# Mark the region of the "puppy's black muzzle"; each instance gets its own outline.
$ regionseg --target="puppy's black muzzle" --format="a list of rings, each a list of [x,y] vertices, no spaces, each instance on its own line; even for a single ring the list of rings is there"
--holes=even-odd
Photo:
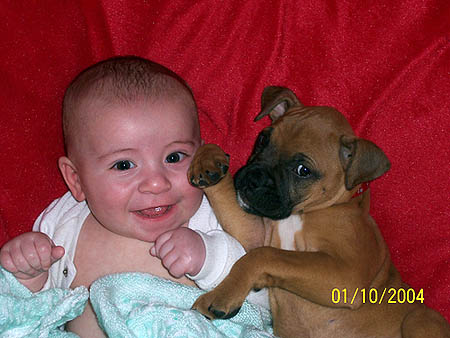
[[[287,217],[291,214],[292,208],[289,202],[288,192],[283,185],[284,181],[277,170],[264,163],[254,162],[243,167],[236,173],[234,181],[238,200],[241,206],[245,211],[256,215],[270,218],[276,220],[282,219]]]

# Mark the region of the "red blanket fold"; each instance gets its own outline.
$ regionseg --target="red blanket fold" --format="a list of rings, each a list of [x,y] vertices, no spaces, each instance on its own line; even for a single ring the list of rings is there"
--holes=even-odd
[[[2,19],[0,26],[0,93],[1,99],[0,148],[4,170],[0,179],[0,245],[10,238],[30,229],[39,212],[66,190],[56,166],[57,158],[63,154],[60,108],[63,93],[70,80],[81,70],[94,62],[115,55],[136,54],[161,63],[178,72],[192,87],[198,103],[203,138],[208,142],[218,143],[231,155],[233,172],[246,161],[257,133],[270,121],[251,122],[258,112],[261,90],[268,85],[283,85],[293,89],[305,105],[333,105],[347,116],[359,136],[372,140],[384,150],[392,162],[392,170],[372,184],[372,212],[391,250],[393,260],[406,282],[416,289],[423,288],[426,303],[450,318],[450,211],[449,207],[450,119],[450,3],[446,0],[383,0],[372,3],[352,1],[218,1],[83,1],[4,2],[0,4]]]

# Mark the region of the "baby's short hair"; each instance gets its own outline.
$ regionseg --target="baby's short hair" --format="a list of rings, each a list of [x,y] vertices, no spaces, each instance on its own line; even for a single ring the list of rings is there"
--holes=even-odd
[[[185,81],[173,71],[159,64],[137,56],[118,56],[97,63],[89,67],[76,76],[66,90],[63,101],[63,129],[66,151],[72,138],[71,131],[74,115],[83,103],[90,99],[99,99],[112,104],[129,104],[143,99],[154,100],[165,96],[178,95],[182,92],[187,93],[195,108],[195,101],[191,90]]]

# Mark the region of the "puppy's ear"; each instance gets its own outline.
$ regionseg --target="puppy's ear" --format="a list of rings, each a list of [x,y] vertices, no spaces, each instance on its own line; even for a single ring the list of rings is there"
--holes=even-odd
[[[264,89],[262,94],[261,101],[261,111],[254,121],[258,121],[267,115],[269,115],[272,121],[273,122],[283,115],[288,110],[292,107],[295,106],[303,107],[303,104],[299,101],[297,97],[290,89],[284,87],[270,86]]]
[[[371,181],[379,177],[389,170],[390,166],[390,163],[387,157],[380,148],[370,141],[350,136],[341,136],[340,141],[340,160],[345,172],[345,185],[347,190],[351,190],[360,183]]]

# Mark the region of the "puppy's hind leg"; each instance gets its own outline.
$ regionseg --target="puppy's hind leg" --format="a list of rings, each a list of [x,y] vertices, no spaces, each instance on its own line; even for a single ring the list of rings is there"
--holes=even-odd
[[[439,314],[430,308],[420,307],[407,314],[407,315],[403,321],[402,326],[402,338],[427,338],[431,337],[436,338],[450,338],[450,324]]]

